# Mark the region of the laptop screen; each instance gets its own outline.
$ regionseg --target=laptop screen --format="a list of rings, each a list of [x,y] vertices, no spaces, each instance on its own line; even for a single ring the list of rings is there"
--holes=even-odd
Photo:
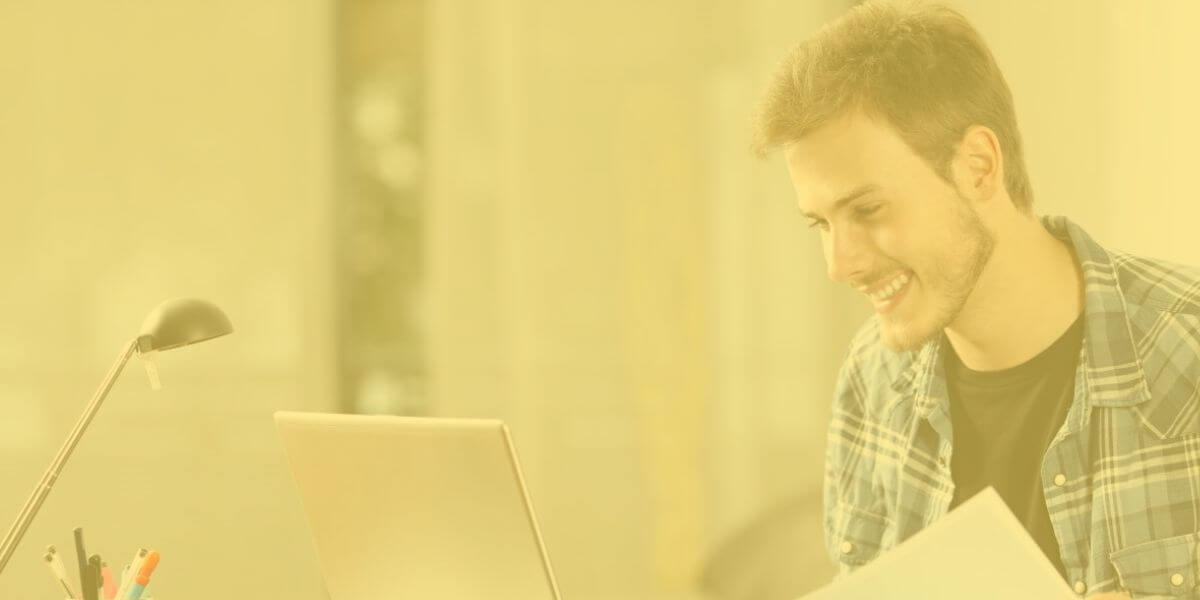
[[[329,592],[333,600],[371,600],[398,598],[560,600],[506,426],[500,421],[277,412],[275,418],[300,495]]]

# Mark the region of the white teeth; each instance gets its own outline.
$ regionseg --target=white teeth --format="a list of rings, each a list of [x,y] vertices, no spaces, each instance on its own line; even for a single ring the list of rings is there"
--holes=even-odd
[[[893,279],[890,283],[871,296],[875,300],[880,301],[884,301],[888,299],[892,296],[909,281],[909,276],[906,272]]]

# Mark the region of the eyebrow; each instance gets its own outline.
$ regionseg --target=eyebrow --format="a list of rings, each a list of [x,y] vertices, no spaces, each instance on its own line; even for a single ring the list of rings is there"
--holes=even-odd
[[[849,203],[867,194],[878,191],[878,186],[874,184],[863,184],[844,195],[833,203],[832,213],[836,213]],[[820,217],[815,214],[801,210],[800,212],[804,217],[812,219],[819,219]]]

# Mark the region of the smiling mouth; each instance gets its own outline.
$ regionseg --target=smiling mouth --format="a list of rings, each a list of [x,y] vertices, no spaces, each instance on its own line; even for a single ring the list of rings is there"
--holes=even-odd
[[[885,302],[889,300],[902,290],[911,279],[911,275],[907,272],[903,272],[893,277],[883,285],[874,287],[874,291],[870,291],[866,288],[860,288],[860,291],[876,302]]]
[[[877,285],[860,287],[859,291],[869,298],[877,314],[884,315],[893,311],[904,300],[915,276],[911,271],[904,271]]]

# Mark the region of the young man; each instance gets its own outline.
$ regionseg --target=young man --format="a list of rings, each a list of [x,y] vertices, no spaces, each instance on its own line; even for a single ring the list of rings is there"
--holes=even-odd
[[[1094,597],[1200,597],[1200,271],[1105,249],[1065,217],[1035,217],[1010,91],[982,38],[960,14],[941,6],[869,2],[858,6],[791,52],[770,84],[757,120],[758,151],[782,148],[802,213],[822,237],[829,277],[863,292],[876,311],[854,338],[836,388],[825,473],[825,526],[828,549],[845,572],[872,560],[987,486],[994,486],[1077,594]]]

